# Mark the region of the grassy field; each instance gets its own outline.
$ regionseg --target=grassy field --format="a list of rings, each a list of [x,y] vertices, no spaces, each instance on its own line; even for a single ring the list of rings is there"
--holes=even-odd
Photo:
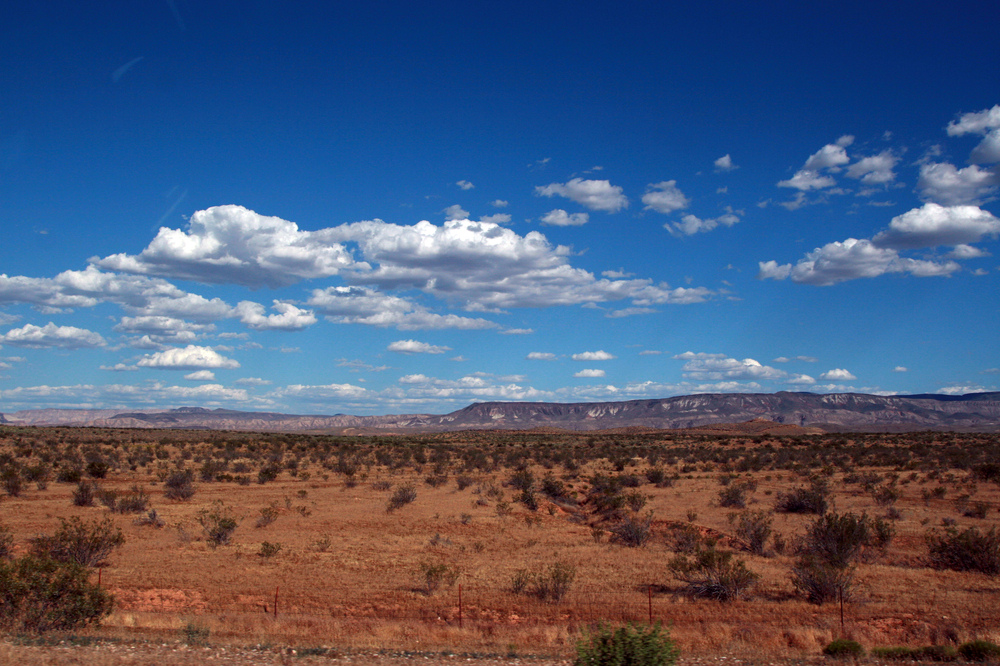
[[[600,621],[663,621],[687,656],[726,655],[751,661],[815,656],[833,638],[847,636],[867,646],[956,644],[974,638],[1000,640],[998,576],[931,567],[927,536],[974,528],[983,535],[998,526],[1000,435],[924,433],[894,435],[706,436],[671,433],[453,433],[430,436],[337,437],[320,435],[1,427],[0,467],[8,494],[0,500],[0,525],[11,533],[15,557],[26,552],[37,535],[54,533],[62,519],[78,517],[89,525],[110,517],[126,540],[92,576],[117,599],[112,614],[81,634],[116,639],[353,650],[409,650],[567,657],[584,629]],[[853,585],[847,602],[810,603],[792,581],[804,538],[819,516],[778,510],[796,490],[825,489],[826,511],[877,518],[893,532],[886,549],[873,549],[853,566]],[[759,577],[741,598],[728,602],[693,597],[672,560],[713,545]],[[749,511],[770,523],[772,532],[759,553],[752,553],[735,520]],[[236,524],[227,543],[215,543],[208,529],[230,519]],[[73,498],[93,482],[94,506],[76,506]],[[118,513],[127,500],[146,507],[137,513]]]

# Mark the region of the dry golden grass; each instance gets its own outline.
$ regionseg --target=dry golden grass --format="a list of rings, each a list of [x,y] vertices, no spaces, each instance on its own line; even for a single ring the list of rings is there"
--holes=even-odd
[[[965,470],[936,470],[947,489],[945,497],[925,499],[923,491],[939,486],[922,472],[899,472],[896,535],[885,558],[858,567],[859,595],[845,607],[843,629],[838,605],[811,605],[795,594],[790,577],[793,552],[766,557],[741,555],[761,577],[752,599],[725,604],[686,599],[665,564],[674,556],[666,536],[669,526],[691,522],[709,533],[731,536],[730,510],[717,505],[720,468],[709,462],[687,465],[677,462],[667,471],[684,471],[672,487],[640,486],[654,515],[654,538],[642,549],[594,541],[589,512],[543,500],[537,513],[513,502],[510,516],[498,517],[494,498],[478,504],[488,483],[501,486],[512,471],[467,472],[476,483],[458,491],[454,477],[436,489],[423,481],[429,472],[373,466],[358,471],[356,485],[349,488],[342,476],[312,465],[307,479],[285,473],[267,484],[198,483],[193,499],[181,503],[163,498],[163,465],[110,473],[102,486],[124,490],[134,483],[144,484],[165,527],[134,525],[133,516],[112,515],[127,539],[100,573],[101,583],[117,596],[116,611],[88,635],[175,643],[190,625],[208,628],[212,645],[330,646],[345,650],[420,650],[502,654],[515,652],[566,658],[585,627],[600,621],[646,621],[650,615],[668,626],[686,656],[722,654],[749,660],[792,659],[818,654],[823,645],[843,634],[866,645],[919,645],[977,638],[1000,640],[996,606],[1000,599],[1000,580],[975,573],[940,571],[924,567],[926,531],[947,519],[985,530],[997,525],[1000,489],[995,483],[973,483]],[[30,487],[19,497],[5,497],[0,504],[0,521],[14,533],[16,553],[25,552],[30,536],[54,531],[59,519],[77,515],[86,520],[110,515],[105,507],[73,507],[73,484],[51,482],[44,491]],[[568,595],[557,604],[510,591],[517,570],[543,571],[555,560],[575,566],[576,578]],[[759,484],[749,507],[771,509],[778,493],[806,483],[802,474],[783,469],[742,473]],[[241,519],[231,544],[212,548],[197,518],[219,501]],[[858,484],[844,484],[841,470],[830,476],[836,510],[885,514]],[[420,567],[442,564],[460,572],[456,584],[427,595]],[[775,514],[773,527],[789,541],[804,533],[813,516]],[[615,473],[608,460],[591,461],[564,481],[582,496],[591,473]],[[963,492],[990,506],[986,519],[962,517],[954,499]],[[385,506],[394,489],[405,483],[416,486],[416,501],[388,514]],[[89,663],[148,663],[141,654],[102,661],[98,650]],[[254,527],[262,508],[275,507],[279,517],[267,527]],[[34,648],[0,645],[0,663],[14,660],[12,656]],[[178,454],[174,441],[167,465],[198,468]],[[175,663],[195,663],[198,649],[181,648]],[[69,664],[51,650],[30,663]],[[267,559],[258,554],[264,541],[281,545],[281,551]],[[16,450],[13,436],[0,441],[0,452]],[[731,445],[729,439],[696,444],[711,448]],[[156,440],[136,432],[134,447]],[[637,459],[629,470],[640,473],[648,465]],[[393,483],[391,490],[375,490],[377,480]],[[795,444],[776,439],[769,442],[775,448]],[[503,488],[506,501],[513,499],[513,488]],[[185,434],[193,443],[205,435]],[[533,466],[537,479],[547,470]]]

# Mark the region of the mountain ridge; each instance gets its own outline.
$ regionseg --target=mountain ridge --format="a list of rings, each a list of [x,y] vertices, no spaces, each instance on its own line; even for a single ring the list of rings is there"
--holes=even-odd
[[[819,394],[804,392],[779,392],[775,393],[730,393],[698,394],[658,399],[572,403],[538,402],[480,402],[443,415],[413,414],[372,416],[287,414],[276,412],[250,412],[187,406],[174,409],[129,410],[87,409],[45,409],[0,413],[0,423],[7,425],[209,429],[290,432],[302,431],[350,433],[364,431],[432,432],[473,429],[526,429],[553,427],[568,430],[598,430],[622,428],[685,429],[762,419],[776,423],[834,431],[865,431],[950,430],[1000,432],[1000,392],[973,393],[960,396],[929,394],[885,396],[860,393]]]

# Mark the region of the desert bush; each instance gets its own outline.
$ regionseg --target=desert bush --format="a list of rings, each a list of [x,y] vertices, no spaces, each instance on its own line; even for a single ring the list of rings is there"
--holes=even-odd
[[[743,561],[735,558],[731,552],[719,551],[712,547],[697,552],[690,558],[680,554],[668,563],[668,567],[675,577],[686,583],[685,593],[694,598],[707,598],[725,602],[746,598],[760,576],[748,569]]]
[[[8,495],[12,497],[16,497],[20,496],[23,490],[24,481],[22,477],[18,466],[11,464],[0,469],[0,484]]]
[[[849,658],[856,659],[862,657],[865,653],[864,649],[858,642],[848,639],[841,638],[833,641],[823,648],[823,654],[830,657],[841,658]]]
[[[85,467],[85,470],[88,476],[95,479],[104,479],[106,476],[110,468],[109,464],[105,461],[101,459],[93,459],[88,462]]]
[[[966,661],[973,662],[995,662],[1000,660],[1000,646],[992,642],[985,640],[975,640],[963,644],[958,647],[958,652]]]
[[[630,624],[615,628],[602,624],[592,632],[585,634],[577,644],[574,666],[668,666],[675,663],[681,651],[669,637],[669,633],[658,624],[643,627]]]
[[[885,552],[893,536],[892,526],[883,519],[869,517],[864,513],[859,516],[852,513],[838,514],[831,512],[818,517],[811,525],[799,549],[799,553],[815,556],[833,567],[843,569],[858,561],[870,561],[877,555]]]
[[[671,531],[669,537],[669,544],[672,550],[678,553],[693,553],[700,549],[703,542],[700,532],[695,526],[688,524],[674,527]]]
[[[281,543],[274,543],[266,541],[262,542],[258,551],[257,555],[263,559],[268,559],[276,555],[281,551],[283,547]]]
[[[188,621],[182,629],[185,644],[192,646],[200,646],[206,644],[210,635],[210,630],[208,626],[202,622],[196,622]]]
[[[649,498],[644,494],[636,490],[634,490],[624,494],[624,499],[625,503],[632,512],[637,513],[641,511],[646,505]]]
[[[144,488],[136,484],[132,486],[130,490],[123,493],[117,496],[117,500],[108,507],[113,512],[123,514],[143,513],[148,510],[149,497]]]
[[[987,503],[980,501],[969,503],[962,511],[962,515],[966,517],[981,519],[985,518],[989,510],[989,506]]]
[[[280,468],[274,464],[269,464],[259,468],[257,478],[258,484],[262,484],[262,485],[275,480],[281,472]]]
[[[280,514],[280,512],[276,504],[272,502],[272,504],[259,510],[259,515],[255,522],[254,526],[257,528],[264,528],[276,521]]]
[[[733,508],[745,508],[749,495],[756,490],[757,485],[755,481],[749,480],[741,483],[729,483],[722,488],[719,492],[718,500],[720,507]]]
[[[76,506],[87,507],[94,506],[95,499],[100,489],[95,482],[81,479],[79,478],[77,488],[73,491],[72,498],[72,503]]]
[[[38,490],[45,490],[51,477],[51,470],[47,464],[35,464],[23,468],[22,473],[25,481],[35,483]]]
[[[958,660],[959,656],[958,650],[950,645],[932,645],[912,648],[902,646],[876,647],[871,649],[870,655],[874,658],[886,661],[931,662],[953,662]]]
[[[799,487],[787,493],[779,492],[777,497],[775,510],[786,513],[806,513],[821,514],[825,513],[828,505],[829,489],[825,480],[816,480],[807,487]]]
[[[82,478],[82,471],[79,467],[70,466],[60,467],[60,468],[56,476],[56,481],[63,483],[79,483]]]
[[[454,585],[460,574],[458,570],[442,563],[436,564],[420,563],[420,571],[421,589],[426,595],[431,596],[443,585],[450,587]]]
[[[220,545],[228,544],[238,526],[239,522],[231,508],[227,507],[221,500],[216,500],[210,508],[199,511],[197,519],[202,528],[209,545],[214,548]]]
[[[164,495],[167,499],[179,501],[185,501],[194,496],[195,492],[193,484],[193,477],[190,471],[176,471],[168,476],[164,483],[165,488]]]
[[[463,491],[474,483],[474,479],[467,475],[458,475],[455,479],[457,488],[459,491]]]
[[[851,598],[854,588],[854,567],[841,568],[835,567],[818,557],[807,555],[799,558],[792,570],[792,584],[810,603],[819,604],[840,599],[847,600]]]
[[[746,543],[747,549],[752,553],[760,555],[764,553],[765,545],[772,532],[772,517],[770,513],[762,510],[754,511],[748,511],[730,514],[728,518],[730,523],[734,525],[736,536]]]
[[[564,483],[555,477],[552,473],[548,473],[542,480],[540,489],[543,494],[555,501],[569,501],[570,497]]]
[[[901,496],[901,492],[894,486],[881,484],[873,487],[870,492],[873,499],[878,506],[885,508],[892,506]]]
[[[102,565],[108,556],[125,542],[121,529],[109,518],[105,518],[101,521],[83,522],[78,516],[67,519],[60,519],[60,526],[52,536],[44,535],[31,539],[31,554],[38,558],[53,560],[64,563],[72,563],[86,567],[94,567]]]
[[[415,501],[417,494],[414,485],[405,485],[397,488],[390,498],[387,505],[386,512],[389,513],[406,505]]]
[[[628,547],[640,547],[646,544],[652,535],[652,524],[653,514],[651,510],[646,516],[641,518],[634,514],[628,516],[610,528],[611,536],[611,541]]]
[[[111,611],[113,600],[110,594],[100,587],[89,582],[89,573],[85,567],[74,563],[57,561],[49,558],[28,555],[11,562],[0,561],[0,626],[8,630],[34,632],[75,629],[98,622]]]
[[[547,570],[534,575],[529,588],[529,592],[541,600],[546,601],[559,602],[569,591],[575,578],[576,570],[571,564],[561,561],[555,561]]]
[[[155,509],[151,509],[143,516],[136,518],[132,523],[138,526],[151,526],[157,528],[162,528],[166,523],[159,517],[157,512]]]
[[[961,532],[954,528],[948,528],[942,533],[933,530],[926,535],[929,552],[929,558],[931,566],[938,569],[948,569],[960,571],[976,571],[992,576],[1000,575],[1000,535],[993,526],[988,532],[981,532],[973,526]]]
[[[0,523],[0,561],[8,559],[12,556],[13,550],[13,536],[8,528]]]

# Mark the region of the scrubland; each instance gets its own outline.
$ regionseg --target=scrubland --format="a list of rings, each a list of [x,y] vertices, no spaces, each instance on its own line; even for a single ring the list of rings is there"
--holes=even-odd
[[[849,637],[869,647],[957,644],[972,639],[1000,640],[1000,577],[987,570],[965,570],[930,547],[951,538],[995,535],[1000,518],[1000,435],[930,433],[794,436],[695,435],[666,432],[583,433],[481,432],[370,437],[253,433],[1,427],[0,432],[0,538],[6,533],[11,557],[21,557],[68,520],[120,529],[124,539],[89,575],[115,598],[111,614],[75,635],[110,641],[144,641],[197,646],[283,646],[310,657],[389,650],[568,658],[582,631],[602,621],[663,622],[688,659],[721,655],[758,662],[812,657],[834,638]],[[877,536],[834,572],[845,577],[822,603],[812,603],[801,576],[818,519],[846,515]],[[702,580],[708,550],[745,572],[742,582]],[[7,655],[37,648],[15,628],[8,628]],[[818,492],[820,507],[794,503]],[[718,586],[740,586],[734,595],[718,594]]]

